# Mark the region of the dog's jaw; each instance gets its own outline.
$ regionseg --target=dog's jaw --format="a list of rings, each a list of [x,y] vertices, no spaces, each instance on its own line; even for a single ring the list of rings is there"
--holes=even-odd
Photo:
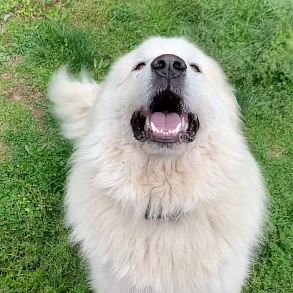
[[[193,142],[200,125],[197,114],[190,112],[184,104],[184,99],[168,89],[155,95],[152,100],[149,106],[145,107],[141,107],[141,109],[134,112],[130,121],[135,139],[141,142],[150,141],[164,144],[177,143],[188,143]]]

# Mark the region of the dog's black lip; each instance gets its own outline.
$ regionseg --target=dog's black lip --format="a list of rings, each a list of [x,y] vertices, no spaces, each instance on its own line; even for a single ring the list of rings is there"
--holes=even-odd
[[[139,111],[135,111],[132,116],[130,121],[134,135],[134,136],[138,141],[143,142],[147,140],[148,140],[148,135],[146,131],[144,129],[145,122],[147,118],[141,115],[141,110],[137,110]]]
[[[196,137],[196,135],[200,126],[200,122],[199,121],[198,116],[192,113],[188,113],[189,126],[185,132],[180,132],[181,137],[180,138],[181,141],[188,143],[194,141]]]

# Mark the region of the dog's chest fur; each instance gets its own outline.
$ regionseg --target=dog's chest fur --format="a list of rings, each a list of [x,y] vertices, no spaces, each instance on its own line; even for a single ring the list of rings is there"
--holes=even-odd
[[[245,226],[238,224],[251,214],[244,201],[239,203],[239,197],[225,194],[225,180],[222,179],[221,189],[215,188],[218,178],[223,169],[214,168],[212,173],[215,177],[202,181],[203,173],[189,164],[184,164],[179,160],[157,162],[148,160],[143,164],[128,164],[115,160],[115,176],[110,176],[111,170],[107,165],[97,171],[96,164],[94,169],[84,168],[76,166],[73,170],[70,181],[73,182],[75,176],[85,179],[83,183],[72,188],[79,196],[79,202],[75,200],[77,213],[82,213],[82,217],[76,234],[84,244],[84,252],[92,259],[97,259],[97,263],[103,263],[124,286],[133,286],[138,283],[143,288],[154,286],[151,292],[168,292],[168,284],[173,284],[169,287],[178,289],[173,292],[179,292],[186,285],[188,289],[194,286],[211,286],[205,283],[208,275],[217,280],[222,264],[227,261],[227,256],[232,256],[245,246],[242,238],[251,237],[245,233]],[[181,214],[175,219],[169,219],[176,213]],[[234,190],[229,179],[230,184],[226,190]],[[88,198],[80,199],[81,192]],[[147,209],[149,213],[149,218],[145,219]],[[71,206],[71,215],[75,209]],[[196,177],[201,184],[196,184]],[[206,197],[206,202],[199,197]],[[100,157],[102,161],[108,158]],[[239,192],[235,186],[234,192]],[[89,238],[88,231],[92,231]]]

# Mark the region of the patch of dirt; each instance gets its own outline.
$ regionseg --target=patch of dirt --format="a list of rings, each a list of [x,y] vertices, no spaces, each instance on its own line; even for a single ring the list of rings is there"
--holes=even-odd
[[[36,106],[35,103],[44,99],[44,94],[40,92],[40,90],[35,86],[34,86],[23,80],[19,80],[19,82],[9,87],[2,87],[1,89],[3,93],[6,97],[9,100],[13,102],[22,102],[31,107],[32,108],[32,112],[34,116],[38,121],[42,122],[44,116],[44,112],[41,108]],[[15,77],[10,73],[5,73],[0,76],[4,79],[11,79]]]
[[[6,160],[4,159],[10,158],[10,149],[0,141],[0,162]]]
[[[12,73],[6,72],[2,74],[1,73],[1,78],[5,80],[11,80],[12,79],[14,75]]]
[[[24,60],[24,57],[22,56],[15,56],[15,58],[14,56],[10,62],[11,67],[12,66],[16,65],[20,63]]]
[[[14,101],[20,101],[25,103],[31,106],[33,106],[35,102],[41,99],[43,95],[35,86],[30,85],[27,83],[23,81],[19,81],[19,83],[8,88],[4,90],[4,93],[9,100]]]
[[[39,121],[43,121],[44,115],[45,114],[43,109],[42,109],[39,107],[34,107],[33,110],[33,116]]]
[[[10,100],[17,101],[21,101],[31,106],[37,101],[39,101],[43,96],[43,95],[36,86],[34,86],[23,80],[19,80],[17,84],[14,85],[7,89],[6,90],[6,94],[8,99]]]
[[[60,10],[65,8],[69,9],[72,5],[72,1],[66,0],[53,0],[31,1],[14,1],[19,3],[15,3],[15,6],[10,9],[9,13],[5,14],[0,21],[0,25],[3,21],[3,25],[7,23],[10,19],[14,18],[21,19],[47,19],[46,13],[49,13],[49,20],[50,18],[50,13],[54,15],[53,13],[57,14],[58,17],[60,13]],[[56,13],[56,9],[58,9]]]
[[[271,147],[269,150],[270,156],[275,158],[284,156],[285,154],[285,149],[280,147]]]

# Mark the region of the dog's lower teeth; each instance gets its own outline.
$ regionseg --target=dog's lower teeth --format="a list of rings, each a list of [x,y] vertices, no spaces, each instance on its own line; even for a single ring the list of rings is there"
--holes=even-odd
[[[175,129],[171,130],[168,130],[158,129],[153,122],[150,122],[148,116],[146,119],[146,129],[148,129],[152,131],[154,135],[169,136],[173,136],[178,135],[179,132],[182,126],[182,122],[178,123],[178,124]]]

